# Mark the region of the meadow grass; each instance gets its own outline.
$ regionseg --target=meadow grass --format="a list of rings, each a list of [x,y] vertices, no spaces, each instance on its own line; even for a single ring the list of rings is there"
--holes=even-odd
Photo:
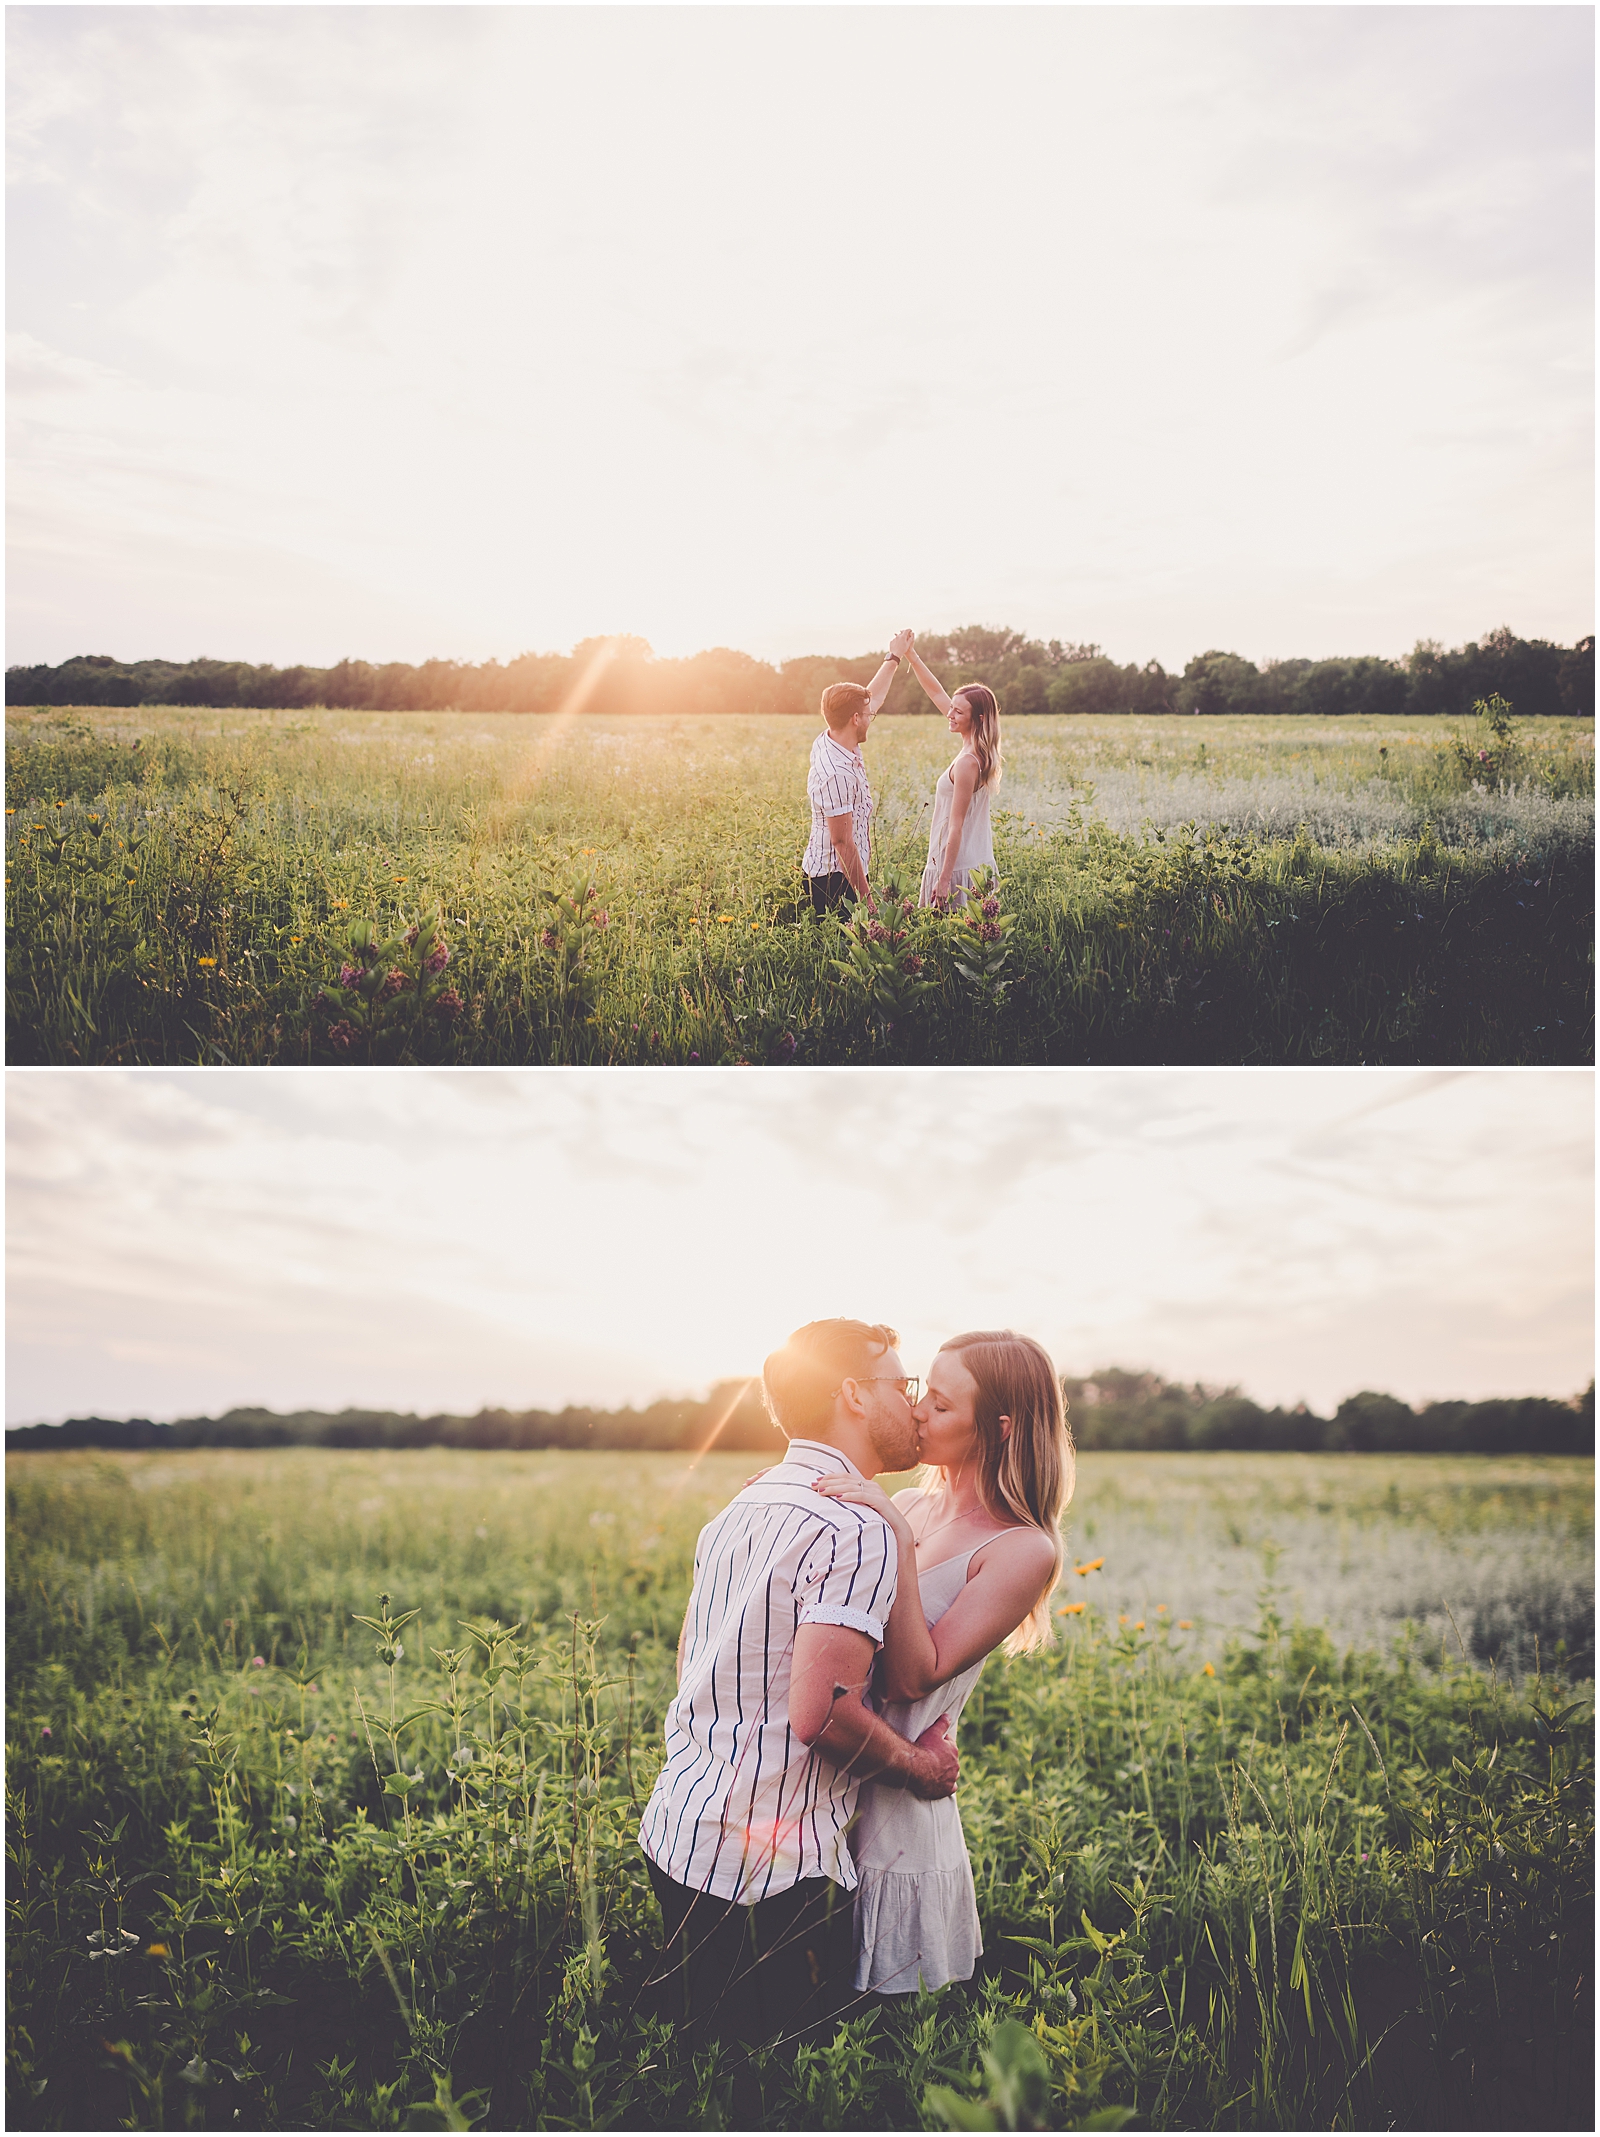
[[[140,708],[7,714],[8,1043],[13,1061],[831,1062],[836,1061],[1581,1061],[1592,1057],[1593,726],[1558,720],[1480,762],[1472,740],[1400,720],[1038,718],[1010,723],[996,834],[1004,927],[983,961],[960,917],[904,916],[905,942],[869,955],[802,907],[809,722],[772,718],[573,720],[447,714],[253,713]],[[951,749],[941,722],[883,721],[867,746],[877,796],[874,877],[913,891],[923,862],[931,788]],[[387,967],[416,982],[398,938],[437,915],[452,956],[447,975],[374,1000]],[[376,930],[370,989],[332,995],[356,924]]]
[[[729,2118],[734,2056],[686,2053],[648,1987],[658,1923],[633,1835],[654,1773],[696,1530],[746,1475],[749,1457],[295,1451],[13,1456],[8,1463],[8,2118],[11,2126],[466,2127],[717,2128]],[[829,2036],[760,2056],[764,2124],[773,2128],[1074,2127],[1116,2106],[1157,2127],[1591,2127],[1592,1761],[1590,1699],[1547,1654],[1520,1679],[1469,1664],[1469,1638],[1350,1647],[1290,1609],[1290,1589],[1347,1623],[1397,1532],[1440,1578],[1445,1605],[1485,1594],[1484,1545],[1505,1559],[1510,1609],[1528,1546],[1576,1570],[1592,1536],[1592,1464],[1438,1457],[1085,1456],[1073,1519],[1073,1557],[1053,1650],[988,1668],[963,1718],[961,1808],[977,1879],[987,1955],[975,1986],[853,2011]],[[1258,1591],[1245,1629],[1235,1592],[1251,1562]],[[1285,1579],[1272,1546],[1323,1562]]]

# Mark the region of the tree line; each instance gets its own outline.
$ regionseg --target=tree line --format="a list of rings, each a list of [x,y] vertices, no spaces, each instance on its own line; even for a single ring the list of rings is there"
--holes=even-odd
[[[122,661],[108,655],[76,656],[56,666],[12,666],[6,672],[7,705],[255,707],[264,709],[455,710],[483,713],[551,713],[570,705],[598,715],[772,713],[815,716],[822,689],[835,680],[867,681],[883,656],[801,656],[775,665],[720,647],[679,659],[658,658],[642,638],[586,639],[566,655],[526,653],[507,663],[341,661],[332,667],[277,667],[211,659]],[[1218,649],[1196,655],[1175,675],[1156,662],[1118,666],[1097,645],[1033,640],[1011,629],[968,628],[919,634],[919,649],[950,688],[981,679],[996,691],[1005,714],[1275,713],[1321,717],[1374,713],[1464,717],[1475,701],[1498,693],[1520,717],[1594,714],[1594,637],[1566,647],[1499,629],[1452,651],[1425,640],[1399,661],[1370,656],[1254,662]],[[900,673],[885,704],[888,715],[931,710],[913,677]]]
[[[1429,1403],[1418,1410],[1388,1394],[1364,1390],[1345,1399],[1327,1419],[1305,1409],[1264,1408],[1236,1389],[1171,1383],[1152,1373],[1110,1368],[1063,1383],[1077,1447],[1084,1451],[1178,1451],[1538,1454],[1594,1455],[1594,1385],[1568,1403],[1537,1397]],[[526,1451],[554,1448],[673,1452],[716,1448],[778,1459],[785,1444],[763,1409],[756,1380],[720,1382],[705,1402],[660,1400],[644,1409],[482,1410],[470,1417],[368,1410],[280,1413],[253,1407],[169,1423],[91,1418],[7,1430],[7,1450],[330,1447],[395,1449],[437,1447]]]

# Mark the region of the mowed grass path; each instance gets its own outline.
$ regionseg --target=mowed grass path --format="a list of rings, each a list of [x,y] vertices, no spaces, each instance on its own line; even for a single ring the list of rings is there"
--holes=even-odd
[[[1406,722],[1013,720],[996,838],[1006,926],[1003,963],[986,983],[967,978],[973,947],[960,923],[910,919],[901,955],[923,959],[918,984],[876,999],[838,968],[838,930],[813,923],[799,903],[810,723],[776,718],[617,721],[441,715],[211,713],[145,709],[8,715],[8,1044],[14,1061],[247,1061],[376,1060],[632,1062],[941,1061],[1580,1061],[1592,1053],[1593,729],[1546,722],[1505,779],[1468,777],[1439,734]],[[315,1001],[337,978],[352,923],[394,933],[439,916],[459,1013],[427,1012],[412,989],[330,1042],[341,1015]],[[951,751],[942,722],[885,720],[867,745],[878,805],[874,872],[916,886],[933,784]],[[553,897],[593,883],[574,909]]]
[[[462,2103],[491,2127],[718,2128],[731,2118],[732,2055],[689,2057],[648,1984],[659,1925],[634,1836],[655,1771],[696,1530],[745,1478],[750,1457],[285,1452],[19,1456],[8,1461],[8,2119],[12,2127],[393,2127]],[[1156,2128],[1583,2128],[1592,2127],[1593,1690],[1549,1665],[1518,1680],[1465,1664],[1455,1641],[1353,1649],[1292,1612],[1292,1589],[1349,1619],[1408,1548],[1447,1601],[1468,1602],[1500,1560],[1507,1607],[1534,1552],[1580,1577],[1592,1529],[1592,1464],[1428,1458],[1088,1456],[1082,1464],[1070,1562],[1056,1648],[987,1670],[963,1718],[961,1811],[977,1878],[987,1957],[974,1987],[855,2011],[823,2040],[761,2057],[762,2122],[773,2129],[941,2127],[941,2086],[985,2115],[985,2055],[1004,2051],[1034,2093],[1029,2126],[1068,2127],[1111,2102]],[[1244,1631],[1236,1593],[1250,1568],[1262,1589]],[[354,1621],[420,1611],[388,1637]]]

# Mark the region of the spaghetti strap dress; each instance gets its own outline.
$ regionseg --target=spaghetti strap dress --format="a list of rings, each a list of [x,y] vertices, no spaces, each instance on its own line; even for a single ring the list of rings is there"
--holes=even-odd
[[[971,1978],[983,1949],[972,1872],[955,1796],[929,1802],[902,1788],[869,1784],[861,1793],[854,1843],[858,1880],[855,1913],[856,1959],[854,1987],[898,1996]],[[904,1739],[913,1740],[945,1714],[953,1741],[960,1713],[985,1664],[983,1657],[918,1701],[885,1703],[880,1714]],[[950,1608],[966,1584],[969,1562],[980,1545],[918,1573],[918,1583],[925,1616],[930,1627]]]
[[[960,842],[950,883],[951,904],[963,904],[973,871],[980,867],[995,867],[990,810],[990,788],[980,785],[971,797],[960,831]],[[943,866],[953,804],[954,788],[953,765],[942,774],[936,785],[927,859],[921,882],[919,903],[929,905]]]

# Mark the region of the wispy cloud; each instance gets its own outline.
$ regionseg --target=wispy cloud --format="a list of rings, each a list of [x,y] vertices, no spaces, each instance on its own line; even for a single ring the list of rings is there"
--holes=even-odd
[[[11,658],[58,658],[85,645],[278,659],[511,654],[628,624],[669,654],[724,642],[773,656],[880,637],[908,614],[972,613],[1171,662],[1215,642],[1252,652],[1402,651],[1420,634],[1455,640],[1502,620],[1567,639],[1591,626],[1592,15],[1582,9],[400,9],[21,8],[8,15],[9,320],[27,344],[9,451]]]
[[[1483,1073],[1448,1080],[1400,1072],[879,1072],[206,1075],[19,1072],[7,1079],[12,1416],[181,1411],[244,1401],[469,1408],[481,1401],[643,1400],[753,1369],[777,1335],[818,1313],[859,1312],[895,1321],[919,1361],[957,1327],[1012,1324],[1040,1334],[1067,1369],[1119,1361],[1246,1385],[1264,1399],[1331,1401],[1368,1382],[1403,1393],[1571,1390],[1592,1370],[1592,1092],[1584,1075]]]

